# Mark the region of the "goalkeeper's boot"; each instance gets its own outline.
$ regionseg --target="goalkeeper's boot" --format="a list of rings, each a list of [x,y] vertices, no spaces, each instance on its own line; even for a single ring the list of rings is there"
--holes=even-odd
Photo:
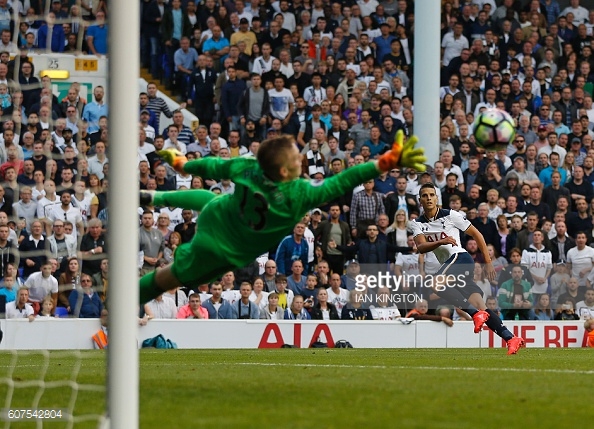
[[[525,341],[523,338],[519,337],[514,337],[507,341],[507,347],[508,349],[507,354],[509,355],[516,354],[519,350],[520,348],[525,347]]]
[[[485,311],[484,310],[480,310],[472,316],[474,323],[474,333],[478,333],[482,330],[483,326],[489,318],[489,314]]]
[[[151,206],[153,203],[155,192],[154,190],[141,190],[140,193],[140,206]]]

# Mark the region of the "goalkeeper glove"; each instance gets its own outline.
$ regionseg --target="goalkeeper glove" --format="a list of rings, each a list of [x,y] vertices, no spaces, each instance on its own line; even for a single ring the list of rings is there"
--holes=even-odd
[[[405,144],[403,142],[404,138],[404,134],[401,130],[397,132],[395,140],[391,150],[380,156],[378,163],[380,170],[385,172],[399,166],[403,167],[412,168],[419,172],[422,172],[426,170],[425,163],[427,159],[424,154],[424,148],[414,148],[418,142],[418,139],[415,135],[410,137]]]
[[[156,153],[165,160],[164,161],[171,165],[177,173],[182,173],[184,165],[188,162],[188,160],[185,155],[175,149],[164,149],[166,150],[161,150]]]

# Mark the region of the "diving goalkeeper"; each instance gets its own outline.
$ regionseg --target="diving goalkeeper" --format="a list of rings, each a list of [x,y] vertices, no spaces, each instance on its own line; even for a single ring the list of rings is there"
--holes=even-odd
[[[425,159],[423,148],[414,148],[418,140],[414,135],[403,145],[403,133],[399,131],[391,150],[380,156],[378,160],[354,166],[339,174],[322,181],[300,180],[302,160],[293,136],[285,135],[264,141],[259,148],[257,158],[236,158],[227,160],[211,157],[190,161],[176,150],[164,150],[159,153],[176,171],[216,179],[231,179],[235,184],[235,194],[219,196],[206,190],[191,190],[163,192],[141,191],[141,204],[146,205],[177,207],[201,211],[198,228],[192,240],[178,247],[172,264],[158,271],[147,274],[140,279],[140,303],[145,303],[164,292],[182,284],[192,286],[212,281],[226,272],[246,265],[279,242],[307,211],[352,189],[358,185],[398,166],[413,168],[418,171],[425,171]]]

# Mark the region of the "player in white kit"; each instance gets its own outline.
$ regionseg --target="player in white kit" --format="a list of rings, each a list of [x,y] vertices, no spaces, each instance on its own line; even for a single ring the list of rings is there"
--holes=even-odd
[[[456,307],[460,308],[472,316],[474,323],[474,333],[481,332],[484,323],[507,342],[508,354],[515,354],[526,343],[523,339],[515,336],[505,327],[497,314],[487,308],[483,300],[481,289],[474,283],[472,274],[474,267],[474,261],[468,252],[461,246],[460,237],[461,230],[475,239],[486,261],[484,269],[489,280],[495,280],[495,271],[489,256],[486,244],[483,236],[466,218],[463,214],[453,210],[438,209],[436,189],[432,182],[422,185],[419,193],[420,203],[425,213],[411,223],[413,234],[419,253],[433,252],[442,265],[438,271],[436,277],[442,275],[443,282],[434,285],[434,292],[441,297]]]

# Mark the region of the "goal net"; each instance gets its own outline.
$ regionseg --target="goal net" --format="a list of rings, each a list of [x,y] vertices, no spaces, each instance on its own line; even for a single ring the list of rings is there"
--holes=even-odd
[[[5,422],[3,428],[22,427],[23,422],[34,423],[36,428],[57,427],[52,423],[62,422],[61,427],[71,428],[80,423],[87,422],[86,427],[107,428],[105,397],[105,354],[76,351],[13,351],[2,354],[0,358],[0,396],[4,398],[1,418]]]

